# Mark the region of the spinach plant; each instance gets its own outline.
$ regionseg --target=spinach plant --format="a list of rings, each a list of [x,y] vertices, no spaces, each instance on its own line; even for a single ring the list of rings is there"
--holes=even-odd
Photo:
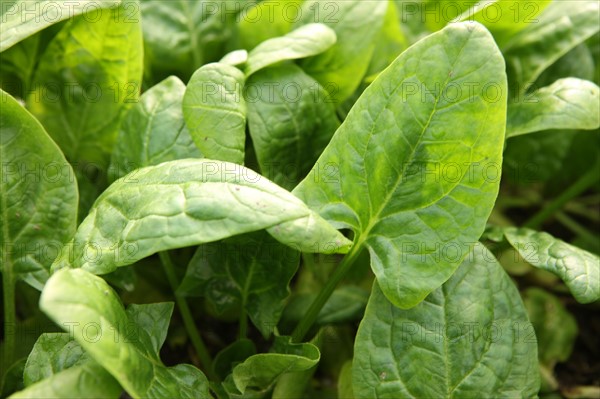
[[[597,1],[497,1],[473,4],[444,1],[189,1],[123,0],[87,2],[1,1],[0,80],[2,178],[0,192],[3,323],[0,392],[12,398],[315,398],[408,398],[585,397],[599,394],[592,377],[566,382],[565,364],[600,351],[580,338],[594,333],[585,316],[597,311],[600,298],[599,195],[599,7]]]

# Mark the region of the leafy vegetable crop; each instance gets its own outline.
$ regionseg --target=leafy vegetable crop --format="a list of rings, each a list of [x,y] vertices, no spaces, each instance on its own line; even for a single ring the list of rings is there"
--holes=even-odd
[[[1,1],[0,43],[1,147],[0,223],[3,318],[0,395],[12,398],[500,398],[600,397],[600,372],[597,316],[600,303],[600,130],[600,7],[597,1],[522,0],[481,2],[356,0],[200,1],[117,0],[111,1]]]

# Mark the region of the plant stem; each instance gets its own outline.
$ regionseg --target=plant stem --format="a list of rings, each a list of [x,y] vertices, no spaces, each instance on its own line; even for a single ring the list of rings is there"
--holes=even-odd
[[[345,276],[360,252],[360,245],[355,244],[349,254],[345,256],[341,263],[336,268],[320,292],[294,330],[292,334],[292,342],[301,342],[302,340],[314,323],[319,313],[330,297],[336,287]]]
[[[175,297],[176,302],[184,323],[185,328],[200,360],[202,367],[209,378],[214,381],[219,381],[218,377],[214,374],[212,366],[212,359],[206,347],[196,326],[191,312],[186,300],[176,292],[179,285],[174,266],[168,253],[160,251],[159,256],[166,275]]]
[[[248,317],[244,307],[240,312],[239,329],[239,339],[245,339],[247,335],[248,321],[247,319]]]
[[[595,184],[599,177],[600,173],[598,169],[598,164],[596,163],[590,170],[579,179],[571,186],[560,195],[525,222],[522,226],[526,227],[536,229],[559,209],[569,201],[582,193],[594,184]]]
[[[12,265],[9,263],[4,265],[2,278],[3,284],[4,319],[4,359],[0,359],[7,367],[13,364],[14,358],[14,353],[16,342],[16,320],[15,297],[15,280],[12,271]]]
[[[557,212],[555,216],[557,220],[574,233],[578,235],[590,244],[593,245],[597,243],[597,236],[586,228],[578,223],[578,222],[562,212]]]

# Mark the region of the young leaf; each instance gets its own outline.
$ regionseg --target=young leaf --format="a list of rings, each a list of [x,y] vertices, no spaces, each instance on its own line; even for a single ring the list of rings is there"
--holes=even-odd
[[[246,104],[242,94],[245,81],[244,74],[235,67],[221,63],[214,63],[203,66],[194,73],[187,86],[183,100],[183,113],[186,124],[195,143],[205,157],[239,164],[243,164],[244,158],[246,119]]]
[[[251,234],[230,238],[226,240],[200,246],[190,262],[184,279],[178,291],[193,296],[203,296],[210,301],[218,312],[224,311],[234,304],[241,306],[264,337],[268,337],[278,322],[285,304],[285,300],[289,295],[288,285],[299,265],[299,252],[280,243],[265,232],[256,232]]]
[[[225,379],[232,371],[237,364],[241,363],[251,356],[256,354],[256,348],[254,342],[248,339],[239,339],[219,352],[214,359],[213,366],[215,372],[220,378]]]
[[[294,64],[264,69],[250,77],[247,88],[249,129],[256,154],[262,173],[268,178],[287,189],[292,189],[307,175],[339,126],[339,122],[329,98],[329,94],[313,79]],[[275,88],[272,82],[277,82]]]
[[[600,3],[593,1],[577,1],[571,2],[553,1],[538,18],[538,22],[531,24],[525,29],[515,35],[503,49],[503,53],[507,63],[507,69],[511,83],[517,85],[515,93],[519,98],[540,75],[547,68],[569,51],[600,30],[600,20],[599,15]]]
[[[248,52],[245,50],[235,50],[225,55],[218,63],[227,64],[233,66],[243,66],[247,62],[248,58]]]
[[[0,240],[2,247],[2,267],[3,278],[10,282],[19,277],[40,291],[49,276],[49,267],[60,251],[61,246],[73,236],[76,226],[78,193],[73,171],[58,147],[50,138],[38,121],[11,96],[0,90],[0,102],[2,110],[0,117],[0,156],[2,160],[2,180],[0,184]]]
[[[145,92],[140,98],[139,102],[127,111],[122,122],[116,146],[112,156],[110,177],[115,180],[138,168],[154,165],[167,161],[186,158],[200,158],[201,156],[188,131],[183,118],[182,108],[182,101],[185,90],[185,86],[178,77],[171,76]]]
[[[478,244],[451,278],[413,309],[401,310],[388,301],[376,282],[356,337],[353,370],[354,395],[358,398],[411,398],[534,397],[539,389],[536,336],[522,333],[532,331],[523,303],[515,286],[491,253],[482,245]]]
[[[462,23],[451,25],[417,43],[401,54],[366,90],[356,103],[309,175],[293,192],[333,225],[352,228],[356,235],[353,253],[358,253],[363,246],[369,249],[372,268],[386,297],[398,307],[413,307],[449,278],[483,232],[498,192],[506,112],[506,79],[503,59],[490,34],[478,23]]]
[[[310,369],[318,363],[320,359],[320,353],[318,348],[312,344],[308,343],[294,344],[290,342],[289,337],[285,337],[281,336],[276,338],[270,353],[262,353],[251,356],[242,363],[236,366],[233,371],[233,381],[238,391],[244,394],[250,391],[259,389],[263,390],[272,386],[283,373],[302,371]]]
[[[520,254],[527,262],[536,267],[549,271],[562,279],[570,290],[576,300],[581,303],[589,303],[600,300],[600,258],[596,255],[566,243],[544,232],[539,232],[525,228],[506,228],[504,232],[508,241]]]
[[[246,76],[249,76],[261,69],[285,60],[290,60],[309,57],[319,54],[330,48],[336,41],[336,36],[335,31],[325,25],[318,23],[314,23],[299,27],[285,36],[270,39],[263,42],[249,52],[246,64],[245,71]]]
[[[40,299],[40,308],[55,322],[70,333],[92,358],[109,372],[131,396],[149,398],[173,397],[188,398],[208,398],[208,383],[201,371],[190,365],[182,364],[168,368],[162,364],[153,342],[146,327],[136,323],[138,310],[126,312],[117,295],[104,280],[81,269],[63,269],[55,273],[48,282]],[[158,312],[164,311],[162,305]],[[159,305],[144,305],[150,307]]]
[[[380,32],[386,12],[388,1],[345,0],[341,1],[318,0],[303,1],[301,12],[302,17],[296,25],[302,25],[311,22],[320,22],[330,27],[335,31],[337,38],[336,44],[327,51],[314,57],[304,60],[300,64],[305,71],[319,82],[340,103],[350,96],[358,87],[368,68],[375,45],[374,40]]]
[[[136,0],[122,2],[122,6],[109,10],[103,10],[95,20],[88,20],[85,15],[69,21],[49,44],[41,59],[34,78],[33,88],[26,100],[27,106],[40,121],[71,162],[89,162],[98,165],[100,169],[106,168],[117,137],[120,121],[127,104],[136,101],[139,95],[142,70],[142,46],[139,7]]]
[[[243,233],[265,229],[279,241],[303,251],[331,253],[346,252],[351,244],[345,237],[290,193],[252,171],[239,165],[203,159],[188,159],[168,162],[137,170],[112,184],[97,200],[86,219],[80,225],[75,236],[72,251],[63,250],[62,257],[53,267],[67,266],[82,267],[96,274],[107,273],[160,251],[211,242]]]
[[[66,333],[45,333],[39,337],[27,360],[23,376],[25,383],[26,389],[15,394],[10,398],[64,398],[68,397],[89,398],[118,398],[121,394],[122,390],[118,382],[105,370],[85,353],[82,347]]]
[[[85,13],[108,13],[104,8],[114,7],[120,4],[122,0],[86,0],[74,2],[59,2],[47,0],[19,0],[15,1],[3,1],[2,3],[0,16],[2,23],[0,30],[0,52],[4,51],[15,44],[41,30],[51,25],[72,17]]]
[[[566,78],[557,81],[551,85],[528,95],[521,101],[509,104],[508,109],[506,137],[510,137],[550,129],[583,129],[590,130],[600,128],[600,110],[598,106],[600,99],[600,90],[597,85],[591,82],[574,78]]]

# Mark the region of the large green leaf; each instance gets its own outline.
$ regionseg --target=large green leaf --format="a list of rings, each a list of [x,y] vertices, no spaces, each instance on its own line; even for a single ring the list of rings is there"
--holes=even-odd
[[[287,65],[264,69],[249,78],[247,94],[249,130],[261,171],[265,176],[287,189],[292,189],[307,175],[339,126],[339,122],[329,95],[317,82],[295,65]]]
[[[451,278],[413,309],[401,310],[389,302],[375,282],[365,315],[357,333],[353,369],[353,385],[356,398],[442,398],[535,397],[539,388],[536,335],[523,335],[524,331],[532,331],[518,290],[493,256],[483,245],[478,245]]]
[[[18,278],[23,279],[29,284],[40,290],[49,276],[49,269],[63,244],[71,238],[75,231],[76,226],[78,193],[73,171],[58,147],[50,138],[38,121],[7,93],[0,91],[2,112],[0,116],[0,156],[2,160],[2,180],[0,184],[0,241],[2,246],[1,269],[4,279],[11,281]]]
[[[68,398],[72,397],[83,398],[119,398],[122,390],[118,382],[99,364],[90,357],[76,341],[66,333],[47,333],[40,336],[27,360],[23,376],[27,388],[11,396],[11,398]]]
[[[116,146],[112,156],[110,177],[116,180],[135,169],[158,164],[162,162],[186,158],[200,158],[201,154],[192,140],[184,122],[182,110],[182,101],[185,90],[185,86],[178,77],[171,76],[153,87],[144,93],[136,104],[126,113],[121,126]]]
[[[209,398],[207,379],[201,371],[190,365],[182,364],[172,367],[165,367],[161,361],[146,327],[137,323],[139,310],[126,312],[117,295],[104,280],[81,269],[63,269],[55,273],[47,283],[40,300],[40,308],[55,322],[70,333],[92,358],[108,371],[133,398],[162,398],[167,397],[190,398]],[[159,313],[165,309],[159,304]],[[150,307],[156,305],[144,305]]]
[[[79,227],[74,239],[74,244],[62,252],[62,258],[55,263],[55,267],[70,265],[84,268],[96,274],[104,274],[160,251],[211,242],[239,234],[264,229],[280,241],[302,251],[331,253],[347,251],[351,243],[340,233],[290,193],[252,171],[239,165],[203,159],[189,159],[167,162],[137,170],[112,184],[97,200],[89,214]]]
[[[276,338],[270,353],[262,353],[251,356],[242,363],[236,366],[233,371],[233,381],[237,390],[242,393],[255,390],[265,390],[272,386],[277,380],[281,376],[286,373],[302,371],[310,369],[318,363],[320,359],[320,353],[318,348],[312,344],[308,343],[295,344],[290,342],[289,337],[283,337]]]
[[[330,48],[336,41],[336,33],[326,25],[318,23],[313,23],[302,26],[284,36],[270,39],[261,43],[249,52],[245,70],[246,76],[249,76],[259,70],[268,66],[282,61],[303,58],[319,54]]]
[[[243,95],[245,80],[244,74],[235,67],[222,63],[214,63],[203,66],[195,72],[187,86],[183,101],[183,113],[186,124],[194,141],[205,157],[239,164],[243,164],[245,151],[246,105]]]
[[[553,1],[539,16],[537,21],[515,35],[503,49],[512,88],[520,101],[522,95],[543,71],[572,49],[600,30],[600,17],[599,13],[600,5],[596,0],[590,1]]]
[[[522,101],[510,103],[508,107],[507,126],[506,136],[510,137],[550,129],[583,129],[590,130],[600,128],[600,109],[598,105],[600,101],[600,90],[597,85],[589,81],[573,78],[566,78],[557,81],[551,85],[543,88],[526,96]]]
[[[341,1],[319,0],[309,0],[302,4],[301,14],[302,18],[296,25],[306,24],[312,22],[319,22],[333,28],[337,36],[337,43],[326,52],[301,62],[302,68],[324,86],[340,104],[357,89],[367,70],[375,47],[375,41],[381,29],[386,12],[388,1],[345,0]]]
[[[98,15],[110,13],[106,8],[114,7],[120,4],[122,0],[86,0],[73,2],[65,1],[37,0],[2,0],[0,17],[2,24],[0,30],[0,53],[24,39],[45,28],[66,19],[85,13],[84,18],[97,21]]]
[[[88,162],[96,164],[100,169],[106,168],[117,137],[120,121],[127,104],[137,101],[140,89],[142,69],[142,45],[139,6],[136,0],[122,2],[121,6],[98,13],[97,19],[91,20],[84,15],[69,21],[50,43],[42,57],[34,78],[33,88],[26,100],[27,106],[40,121],[71,162]]]
[[[280,243],[263,231],[231,238],[223,241],[200,246],[190,262],[184,279],[178,291],[193,296],[203,296],[214,305],[216,310],[222,312],[236,305],[242,307],[254,324],[265,337],[269,336],[278,322],[285,304],[285,300],[289,294],[288,284],[296,272],[299,264],[299,252]]]
[[[462,23],[451,25],[417,43],[404,52],[368,87],[352,109],[309,175],[293,192],[336,226],[350,227],[355,233],[354,255],[363,247],[369,248],[372,268],[385,295],[395,305],[405,308],[414,306],[449,278],[469,251],[469,246],[481,236],[497,195],[506,113],[506,79],[503,59],[490,34],[478,23]]]
[[[600,258],[596,255],[571,245],[544,232],[539,232],[525,228],[506,228],[504,232],[507,239],[514,248],[518,251],[525,261],[536,267],[552,272],[563,280],[577,301],[583,303],[589,303],[600,300]]]

